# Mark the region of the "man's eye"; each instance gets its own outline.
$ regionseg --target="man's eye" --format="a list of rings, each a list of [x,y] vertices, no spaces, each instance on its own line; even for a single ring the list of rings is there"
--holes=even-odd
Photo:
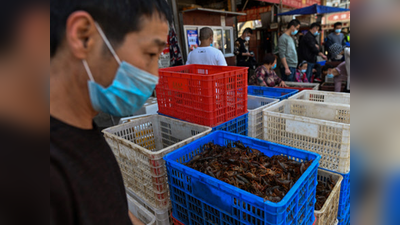
[[[153,53],[149,53],[149,56],[152,58],[157,56],[157,54]]]

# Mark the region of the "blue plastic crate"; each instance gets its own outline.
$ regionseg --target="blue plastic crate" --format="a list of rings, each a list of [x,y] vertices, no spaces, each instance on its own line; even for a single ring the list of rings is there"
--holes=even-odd
[[[213,128],[212,131],[226,131],[232,133],[238,134],[246,136],[248,135],[248,113],[245,114],[234,119],[224,123],[220,125]]]
[[[340,174],[343,178],[343,180],[341,184],[340,196],[339,200],[338,213],[338,218],[344,218],[347,214],[348,211],[350,207],[350,172],[346,174],[340,173],[333,171],[329,171],[331,170],[323,169],[325,170],[333,173]]]
[[[321,61],[317,62],[320,66],[325,66],[326,62],[326,59],[325,61]]]
[[[247,113],[243,115],[224,123],[215,127],[213,127],[212,131],[218,131],[218,130],[222,131],[226,131],[232,133],[238,134],[246,136],[248,135],[248,113]],[[176,118],[174,118],[167,115],[162,114],[158,112],[158,114],[164,116],[169,117],[174,119],[178,119]]]
[[[184,224],[217,224],[221,225],[234,224],[239,224],[270,225],[277,224],[281,225],[298,224],[310,225],[315,221],[314,212],[318,166],[321,157],[317,154],[269,142],[222,131],[216,131],[185,146],[165,156],[170,192],[170,196],[173,207],[173,216]],[[190,168],[182,164],[188,162],[196,155],[200,153],[204,150],[202,146],[210,142],[225,146],[236,141],[241,141],[244,145],[258,150],[270,157],[274,155],[286,155],[291,159],[302,161],[314,160],[311,165],[282,200],[280,203],[264,202],[262,198]]]
[[[339,221],[338,225],[350,225],[350,206],[349,206],[346,213],[341,217],[338,217],[338,221]]]
[[[295,94],[299,92],[299,90],[292,89],[278,88],[267,87],[253,86],[248,86],[248,94],[251,95],[262,96],[264,97],[277,99],[282,100],[287,99]]]

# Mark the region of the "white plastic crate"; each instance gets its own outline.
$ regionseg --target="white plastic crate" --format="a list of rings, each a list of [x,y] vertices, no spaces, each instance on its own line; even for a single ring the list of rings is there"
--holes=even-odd
[[[166,208],[170,206],[169,194],[165,164],[163,156],[211,132],[211,128],[182,121],[158,115],[151,116],[135,120],[131,122],[123,124],[103,130],[104,136],[114,153],[119,164],[126,187],[148,202],[148,204],[156,208]]]
[[[285,100],[268,107],[263,111],[264,119],[264,140],[273,142],[309,151],[315,152],[321,155],[320,166],[322,168],[342,173],[348,173],[350,170],[350,106],[341,104],[333,104],[291,100]]]
[[[262,111],[268,107],[280,101],[278,99],[266,98],[264,97],[248,95],[248,113],[249,111],[248,118],[248,135],[249,137],[253,137],[258,139],[262,139],[263,137],[263,113]]]
[[[134,198],[129,195],[127,195],[127,196],[129,211],[135,216],[143,223],[147,225],[156,225],[156,219],[154,214],[153,214],[143,206],[138,203]]]
[[[345,104],[350,105],[350,95],[349,93],[345,93],[331,92],[321,91],[305,90],[303,91],[298,93],[290,97],[289,98],[289,99],[298,100],[310,101],[319,102],[332,103],[341,104]]]
[[[329,171],[319,169],[317,177],[318,183],[322,183],[326,185],[329,179],[332,179],[336,184],[332,190],[328,198],[323,206],[319,211],[315,210],[314,212],[316,219],[315,225],[325,225],[336,224],[338,214],[338,210],[340,195],[340,189],[343,178],[342,176],[336,173],[328,172]]]
[[[152,224],[159,225],[173,225],[171,216],[172,212],[172,206],[169,207],[164,209],[158,209],[151,206],[142,199],[135,193],[128,189],[126,191],[128,196],[132,199],[134,199],[138,204],[140,206],[149,211],[154,218],[155,218],[155,222]]]
[[[312,88],[312,90],[319,90],[320,84],[316,83],[309,83],[293,82],[285,82],[285,83],[288,87],[301,88]]]
[[[336,221],[334,224],[334,225],[338,225],[339,221],[337,218]]]

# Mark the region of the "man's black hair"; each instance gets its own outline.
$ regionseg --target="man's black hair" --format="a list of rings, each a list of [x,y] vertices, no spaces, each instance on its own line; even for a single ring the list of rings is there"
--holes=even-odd
[[[253,34],[253,30],[250,28],[246,28],[243,33],[248,33]]]
[[[50,10],[51,28],[50,38],[51,56],[52,58],[55,54],[65,34],[66,24],[67,19],[73,12],[81,10],[88,12],[92,16],[95,21],[97,21],[112,44],[117,45],[121,43],[124,39],[125,35],[131,32],[139,31],[143,28],[141,24],[143,17],[149,17],[155,14],[159,14],[160,18],[165,20],[170,24],[172,20],[172,14],[169,6],[165,0],[51,0]]]
[[[313,23],[310,25],[310,29],[314,29],[312,28],[317,27],[319,28],[318,31],[321,27],[322,26],[318,23]]]
[[[292,26],[296,27],[302,23],[297,19],[294,19],[290,21],[287,27],[288,30],[291,26]]]
[[[270,53],[269,53],[265,55],[263,60],[263,64],[265,64],[269,65],[274,63],[276,59],[276,56],[274,54]]]
[[[0,51],[2,52],[12,45],[13,40],[15,40],[14,36],[15,34],[15,30],[17,26],[18,20],[26,11],[33,7],[48,7],[49,3],[49,0],[4,0],[0,2],[0,29],[1,33],[0,38]]]
[[[343,23],[341,22],[336,22],[334,25],[335,30],[337,26],[343,26]]]

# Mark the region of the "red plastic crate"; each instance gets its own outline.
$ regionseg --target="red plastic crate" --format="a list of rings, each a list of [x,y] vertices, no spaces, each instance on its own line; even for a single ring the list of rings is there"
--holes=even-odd
[[[187,66],[172,67],[159,70],[160,81],[156,88],[159,111],[159,113],[190,122],[207,126],[214,127],[247,113],[247,68],[239,67],[214,66],[202,65],[185,65]]]
[[[185,225],[183,223],[173,217],[172,213],[171,212],[171,216],[173,224],[174,225]]]

